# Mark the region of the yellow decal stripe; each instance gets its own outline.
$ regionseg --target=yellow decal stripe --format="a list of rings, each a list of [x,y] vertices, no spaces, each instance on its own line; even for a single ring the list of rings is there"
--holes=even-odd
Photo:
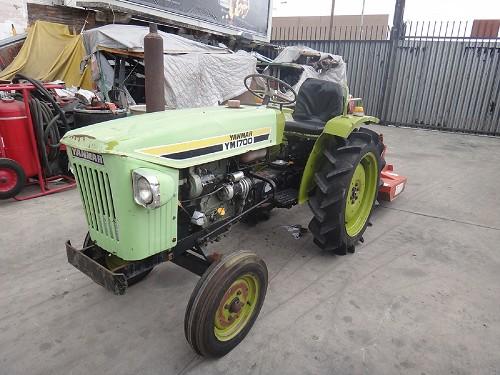
[[[157,146],[138,150],[138,152],[144,153],[150,155],[158,156],[175,153],[193,150],[200,148],[208,147],[226,142],[231,141],[231,135],[226,135],[214,137],[205,139],[185,142],[178,143],[169,145]],[[268,134],[271,132],[271,128],[261,128],[257,129],[247,131],[252,133],[252,137]],[[234,134],[240,134],[239,132]]]

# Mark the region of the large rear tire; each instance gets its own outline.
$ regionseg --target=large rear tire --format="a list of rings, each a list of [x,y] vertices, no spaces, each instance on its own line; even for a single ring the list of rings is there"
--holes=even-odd
[[[354,252],[356,243],[362,238],[368,224],[378,192],[380,180],[380,173],[385,163],[382,156],[384,147],[377,133],[365,128],[361,128],[353,132],[341,145],[332,144],[323,151],[324,160],[320,169],[314,176],[316,187],[309,200],[309,204],[314,216],[309,225],[315,243],[322,249],[333,251],[339,255],[343,255]]]
[[[267,290],[268,278],[268,273],[266,265],[256,254],[246,251],[238,251],[225,256],[219,261],[212,263],[200,279],[193,291],[186,310],[185,321],[185,335],[187,340],[196,352],[201,355],[211,357],[221,357],[228,353],[242,341],[251,329],[262,307]]]

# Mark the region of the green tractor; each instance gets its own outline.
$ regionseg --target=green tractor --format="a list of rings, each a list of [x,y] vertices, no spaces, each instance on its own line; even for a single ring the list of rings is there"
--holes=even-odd
[[[340,255],[351,254],[366,229],[378,193],[380,172],[385,163],[382,154],[384,146],[376,132],[359,126],[379,122],[373,117],[348,114],[348,89],[336,83],[313,79],[305,80],[297,95],[290,86],[277,78],[255,74],[244,79],[247,89],[262,100],[261,105],[235,105],[159,112],[124,118],[67,132],[62,142],[67,146],[71,169],[77,181],[89,229],[82,249],[78,250],[68,241],[66,245],[68,261],[98,283],[116,294],[124,294],[128,286],[141,280],[159,263],[170,261],[201,276],[188,303],[185,318],[185,336],[194,350],[201,355],[216,357],[225,355],[247,336],[260,311],[267,291],[268,272],[265,264],[255,253],[240,251],[221,257],[206,255],[205,248],[238,221],[266,217],[273,208],[288,208],[308,202],[312,212],[309,228],[315,243],[321,248]],[[261,90],[253,89],[252,80],[266,82]],[[296,102],[294,111],[287,106]]]

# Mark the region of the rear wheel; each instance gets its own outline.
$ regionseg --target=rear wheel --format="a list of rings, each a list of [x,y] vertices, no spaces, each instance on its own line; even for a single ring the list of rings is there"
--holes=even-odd
[[[189,343],[198,354],[213,357],[219,357],[225,355],[243,340],[253,325],[263,304],[267,289],[268,275],[266,264],[255,254],[247,251],[239,251],[223,257],[220,261],[212,263],[197,284],[192,294],[186,310],[185,321],[185,336]]]
[[[0,199],[7,199],[15,197],[23,188],[25,186],[26,178],[24,171],[20,165],[15,161],[11,159],[5,158],[0,158]]]
[[[105,267],[112,271],[117,270],[122,266],[128,262],[112,254],[106,253],[107,255],[104,257]],[[129,287],[141,281],[152,271],[154,267],[146,270],[132,277],[127,279],[127,283]],[[89,232],[87,232],[83,245],[84,248],[91,246],[93,243]]]
[[[361,128],[351,134],[344,144],[338,146],[326,147],[323,152],[324,162],[321,168],[315,175],[316,189],[308,201],[314,216],[310,223],[309,228],[314,237],[314,241],[320,248],[331,250],[340,255],[344,255],[348,252],[354,252],[354,248],[366,229],[378,192],[380,171],[385,163],[382,157],[383,146],[376,133],[368,129]]]

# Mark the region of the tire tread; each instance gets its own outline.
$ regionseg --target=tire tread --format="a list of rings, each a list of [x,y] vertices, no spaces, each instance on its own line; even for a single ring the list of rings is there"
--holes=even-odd
[[[349,237],[345,231],[345,225],[343,221],[345,205],[345,199],[352,174],[355,167],[364,154],[371,151],[377,156],[379,173],[385,164],[382,154],[384,147],[377,133],[369,129],[362,128],[352,133],[345,142],[337,142],[337,146],[324,149],[323,155],[326,162],[322,164],[321,169],[314,174],[314,180],[316,184],[316,188],[309,200],[309,205],[314,216],[308,225],[316,245],[325,250],[330,250],[339,255],[343,255],[354,252],[355,246],[365,231],[366,225],[360,233],[353,238]],[[375,194],[373,205],[377,195]]]

